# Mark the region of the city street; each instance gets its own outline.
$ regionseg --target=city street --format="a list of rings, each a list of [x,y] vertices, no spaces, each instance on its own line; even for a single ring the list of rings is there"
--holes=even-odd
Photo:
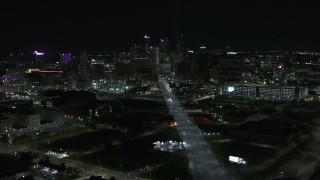
[[[159,79],[159,85],[161,89],[167,105],[169,109],[169,114],[173,115],[178,124],[177,129],[181,137],[187,144],[187,154],[189,158],[189,168],[192,175],[193,179],[206,179],[223,180],[235,178],[231,175],[226,173],[226,171],[214,156],[210,148],[210,146],[205,140],[202,135],[202,133],[191,120],[188,115],[179,102],[177,98],[173,95],[169,86],[164,79]]]

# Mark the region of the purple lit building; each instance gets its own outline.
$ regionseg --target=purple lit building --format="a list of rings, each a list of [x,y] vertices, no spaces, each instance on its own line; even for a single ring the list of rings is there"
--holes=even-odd
[[[60,62],[64,64],[69,64],[72,60],[72,54],[70,53],[63,53],[65,54],[60,54]]]
[[[45,58],[45,53],[44,52],[34,51],[34,53],[33,53],[35,57],[35,62],[39,63],[43,63],[43,62]]]

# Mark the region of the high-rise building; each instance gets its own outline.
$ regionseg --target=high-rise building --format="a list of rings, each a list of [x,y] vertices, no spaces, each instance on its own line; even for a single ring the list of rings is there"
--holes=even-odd
[[[148,58],[149,56],[149,50],[150,36],[149,35],[145,35],[144,37],[145,41],[145,49],[146,47],[145,52],[145,57]]]
[[[169,55],[169,43],[167,38],[162,38],[161,40],[160,38],[159,47],[159,52],[160,64],[165,64],[169,63],[170,60]]]
[[[181,34],[177,42],[176,49],[177,54],[182,55],[184,56],[186,53],[186,46],[183,38],[183,34],[182,36]]]
[[[89,62],[88,61],[88,56],[86,51],[82,51],[80,54],[80,64],[83,63]]]
[[[162,38],[161,40],[160,38],[159,46],[159,50],[161,54],[168,54],[169,52],[169,42],[167,38]]]
[[[45,58],[45,53],[37,51],[34,51],[35,62],[38,63],[43,63]]]
[[[219,59],[218,68],[218,76],[219,82],[225,83],[223,82],[237,82],[241,81],[242,77],[242,70],[243,62],[242,60],[237,58],[226,57],[224,58]]]
[[[62,53],[64,54],[60,54],[60,63],[65,64],[69,64],[72,60],[72,54],[70,53]]]
[[[8,61],[9,65],[17,65],[18,61],[18,56],[13,54],[10,54],[8,57]]]
[[[81,79],[85,80],[89,80],[90,82],[91,78],[91,67],[88,61],[88,56],[86,51],[84,51],[80,53],[80,62],[79,67],[80,75]]]

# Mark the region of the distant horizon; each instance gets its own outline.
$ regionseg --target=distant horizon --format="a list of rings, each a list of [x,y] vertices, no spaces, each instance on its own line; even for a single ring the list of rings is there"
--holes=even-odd
[[[151,42],[155,43],[161,38],[169,38],[171,50],[175,45],[179,35],[183,34],[186,44],[193,49],[204,44],[210,49],[225,47],[229,46],[234,49],[255,51],[272,49],[277,50],[320,50],[320,30],[318,10],[316,3],[293,0],[266,0],[256,1],[248,0],[238,1],[232,0],[218,1],[213,4],[208,1],[202,0],[195,2],[189,2],[181,0],[166,0],[150,2],[146,0],[132,1],[128,0],[104,2],[99,1],[81,2],[63,2],[57,1],[42,3],[31,1],[18,3],[8,2],[0,13],[1,28],[0,33],[1,46],[0,52],[17,52],[32,49],[37,49],[65,51],[73,51],[103,49],[114,51],[126,51],[135,43],[143,42],[143,37],[147,32],[151,37]]]
[[[21,50],[9,51],[5,52],[0,50],[0,56],[6,55],[23,53],[24,54],[32,54],[34,51],[54,53],[79,53],[83,51],[85,51],[91,53],[98,53],[109,52],[107,53],[114,52],[118,53],[125,52],[129,52],[130,48],[131,47],[127,48],[118,49],[102,48],[98,48],[78,49],[61,49],[63,48],[58,49],[54,49],[34,48],[22,48]],[[225,49],[229,49],[229,51],[240,52],[250,53],[257,52],[309,52],[316,53],[320,52],[320,49],[271,49],[273,48],[267,49],[237,49],[230,47],[222,47],[212,48],[208,47],[204,44],[209,52],[210,51]],[[195,52],[199,50],[200,45],[198,48],[194,48],[190,49],[190,50]],[[169,53],[173,53],[177,50],[170,50]]]

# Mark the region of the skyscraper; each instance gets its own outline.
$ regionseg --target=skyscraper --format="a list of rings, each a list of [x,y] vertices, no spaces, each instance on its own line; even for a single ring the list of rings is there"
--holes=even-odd
[[[167,38],[162,38],[161,40],[160,38],[159,47],[159,60],[161,64],[165,63],[169,63],[169,43]]]
[[[88,62],[88,56],[86,51],[82,51],[80,54],[80,64],[83,63]]]
[[[43,63],[45,58],[45,53],[37,51],[34,51],[35,62],[38,63]]]
[[[145,41],[145,49],[146,47],[145,52],[146,53],[145,56],[147,59],[149,55],[149,45],[150,41],[149,43],[150,39],[150,36],[149,35],[145,35],[144,37]]]
[[[60,63],[65,64],[69,64],[72,60],[72,54],[70,53],[62,53],[64,54],[60,54]]]
[[[218,76],[219,82],[223,83],[224,82],[232,82],[237,83],[241,81],[242,77],[242,70],[243,65],[242,60],[236,57],[227,57],[229,56],[222,58],[219,59],[218,72]]]
[[[184,40],[184,36],[182,35],[180,35],[177,42],[176,49],[177,54],[184,56],[186,53],[186,46]]]
[[[168,54],[169,52],[169,45],[168,38],[162,38],[161,40],[160,38],[159,46],[159,50],[161,54]]]
[[[85,80],[90,80],[91,76],[91,67],[88,61],[88,56],[86,51],[84,51],[80,53],[80,62],[79,66],[80,72],[80,77]]]

